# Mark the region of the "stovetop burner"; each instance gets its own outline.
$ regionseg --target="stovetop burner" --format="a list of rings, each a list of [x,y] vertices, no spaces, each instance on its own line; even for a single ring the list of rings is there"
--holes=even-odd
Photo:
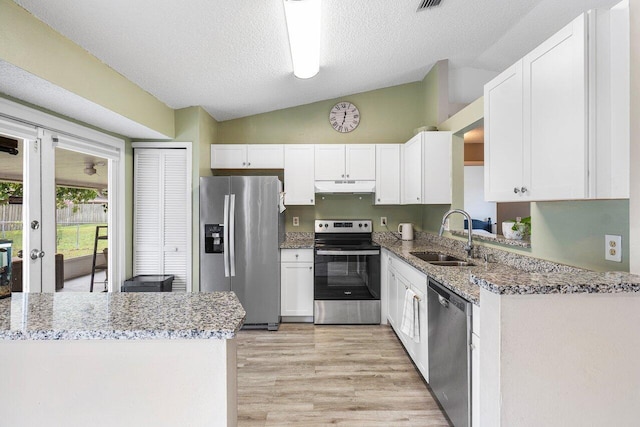
[[[351,250],[358,249],[376,249],[380,246],[372,242],[372,224],[371,220],[315,220],[315,238],[314,240],[316,248],[347,248]]]

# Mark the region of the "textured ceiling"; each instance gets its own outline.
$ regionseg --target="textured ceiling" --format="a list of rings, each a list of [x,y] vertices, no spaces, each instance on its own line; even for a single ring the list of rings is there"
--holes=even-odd
[[[293,77],[282,1],[230,0],[55,0],[15,0],[41,20],[82,47],[172,108],[200,105],[219,121],[310,103],[389,86],[421,80],[434,63],[441,59],[449,59],[451,68],[474,68],[498,72],[510,65],[581,12],[594,7],[610,7],[616,0],[443,0],[441,6],[417,13],[418,0],[322,0],[321,72],[312,79],[300,80]]]

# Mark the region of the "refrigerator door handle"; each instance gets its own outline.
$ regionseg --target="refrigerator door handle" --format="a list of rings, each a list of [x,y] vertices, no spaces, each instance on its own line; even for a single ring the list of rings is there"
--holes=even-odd
[[[229,238],[230,244],[229,251],[230,263],[230,267],[231,277],[235,277],[235,194],[231,194],[230,199],[230,208],[229,221],[230,225]]]
[[[229,266],[229,195],[224,195],[224,205],[223,228],[223,260],[225,273],[225,277],[230,277]]]

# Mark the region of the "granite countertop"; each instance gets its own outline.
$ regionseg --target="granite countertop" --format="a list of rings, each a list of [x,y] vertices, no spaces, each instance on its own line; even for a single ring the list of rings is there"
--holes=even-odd
[[[159,339],[233,339],[245,320],[246,313],[234,292],[213,292],[209,293],[82,293],[32,294],[14,293],[11,298],[0,300],[0,339],[9,340],[103,340],[107,339],[128,340]]]
[[[640,292],[640,276],[622,272],[597,272],[556,264],[530,257],[516,256],[521,259],[511,261],[522,268],[516,268],[500,262],[485,262],[481,259],[472,259],[476,266],[464,267],[446,267],[433,265],[410,254],[410,252],[440,252],[463,258],[464,254],[459,253],[446,246],[436,244],[429,240],[401,241],[394,239],[375,239],[378,243],[414,267],[475,304],[479,306],[480,288],[502,295],[598,293],[625,293]],[[513,256],[513,254],[504,253],[508,256]]]
[[[287,232],[286,234],[285,241],[280,245],[280,249],[314,249],[314,233],[310,232]]]

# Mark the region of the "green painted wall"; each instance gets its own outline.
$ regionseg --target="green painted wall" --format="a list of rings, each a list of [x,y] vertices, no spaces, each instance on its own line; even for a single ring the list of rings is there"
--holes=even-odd
[[[369,219],[373,221],[374,231],[396,231],[399,223],[412,223],[418,231],[422,229],[422,206],[418,205],[396,206],[379,206],[373,205],[373,195],[340,195],[316,195],[316,206],[288,206],[285,215],[287,232],[313,232],[315,219]],[[380,225],[380,216],[387,216],[388,230]],[[295,228],[292,224],[294,216],[299,216],[301,225]]]
[[[439,104],[438,88],[439,86],[438,82],[439,76],[438,67],[434,66],[420,83],[420,99],[421,121],[419,126],[437,126],[439,114],[438,112]]]
[[[531,204],[532,226],[532,244],[531,255],[536,257],[600,271],[618,270],[629,271],[629,200],[599,200],[590,201],[539,202]],[[605,234],[622,235],[623,263],[604,261]]]
[[[71,41],[53,30],[11,0],[0,0],[0,59],[108,109],[170,137],[174,135],[174,127],[173,110]]]
[[[422,82],[417,82],[346,96],[338,98],[218,123],[217,142],[226,144],[265,143],[402,143],[413,137],[413,129],[422,125],[421,108]],[[356,105],[361,112],[361,121],[357,129],[347,134],[338,133],[330,126],[328,118],[331,107],[341,100],[346,100]]]
[[[199,176],[212,176],[210,165],[210,145],[216,142],[216,138],[218,122],[213,119],[202,107],[189,107],[175,111],[175,117],[176,141],[185,142],[192,142],[192,162],[193,167],[192,174],[192,251],[193,255],[192,272],[192,289],[195,291],[199,290],[199,241]]]

